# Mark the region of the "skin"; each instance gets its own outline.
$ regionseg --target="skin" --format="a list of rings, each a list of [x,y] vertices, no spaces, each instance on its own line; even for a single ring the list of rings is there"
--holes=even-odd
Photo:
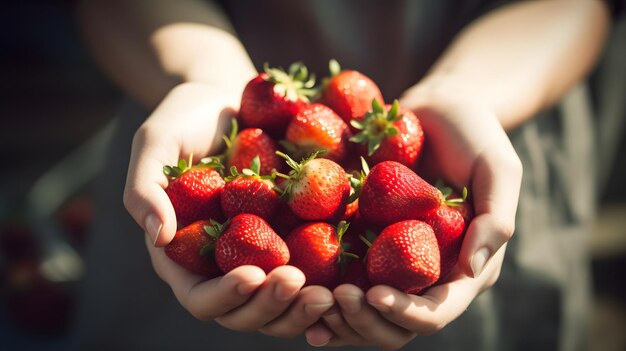
[[[78,8],[86,39],[97,60],[116,82],[132,96],[155,110],[137,132],[134,138],[124,197],[125,207],[146,233],[146,243],[155,271],[172,289],[180,303],[197,319],[215,321],[228,328],[244,331],[256,330],[276,337],[290,337],[304,333],[310,345],[374,345],[390,350],[399,348],[417,336],[436,333],[463,313],[476,296],[493,285],[498,278],[508,240],[514,233],[515,216],[522,173],[522,166],[505,132],[521,124],[542,109],[554,103],[591,69],[600,52],[608,30],[609,17],[606,5],[599,1],[544,1],[524,2],[499,8],[474,21],[459,34],[424,79],[405,92],[400,101],[401,106],[413,110],[420,118],[431,143],[430,154],[424,155],[432,173],[447,179],[459,188],[470,184],[476,215],[468,229],[456,270],[448,283],[427,290],[422,296],[407,295],[387,286],[375,286],[365,293],[351,285],[338,286],[333,292],[314,286],[303,288],[303,273],[291,266],[278,267],[267,275],[254,266],[240,267],[222,277],[207,281],[184,270],[166,257],[162,249],[174,236],[176,225],[174,212],[164,191],[168,181],[160,170],[164,164],[172,164],[191,153],[205,156],[217,147],[221,135],[228,126],[228,117],[238,105],[243,87],[256,73],[242,46],[217,8],[203,1],[111,1],[85,0]]]

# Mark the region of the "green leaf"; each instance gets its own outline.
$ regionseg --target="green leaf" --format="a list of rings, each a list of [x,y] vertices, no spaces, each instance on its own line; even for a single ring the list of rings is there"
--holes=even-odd
[[[390,137],[396,136],[398,133],[399,132],[397,128],[391,125],[392,126],[387,127],[385,134]]]
[[[387,115],[387,120],[391,121],[395,121],[398,113],[399,108],[399,104],[398,100],[394,100],[394,101],[390,110]]]
[[[364,157],[360,156],[362,170],[363,174],[367,176],[369,174],[370,170],[369,166],[367,163],[367,162]]]
[[[349,138],[349,141],[361,144],[364,143],[365,143],[367,138],[365,134],[361,132]]]
[[[260,169],[261,165],[260,163],[260,159],[259,155],[256,155],[252,160],[250,165],[250,169],[255,175],[259,175],[260,173]]]
[[[333,59],[332,58],[329,62],[329,71],[331,76],[335,76],[339,74],[341,72],[341,68],[340,65],[337,60]]]
[[[350,120],[350,125],[355,128],[359,130],[363,130],[365,128],[365,124],[361,121],[357,120],[352,119],[354,120]]]
[[[381,138],[378,138],[370,137],[368,141],[368,156],[370,156],[379,148],[382,141]]]
[[[377,100],[378,99],[372,99],[372,112],[377,113],[384,113],[384,109],[381,105]]]

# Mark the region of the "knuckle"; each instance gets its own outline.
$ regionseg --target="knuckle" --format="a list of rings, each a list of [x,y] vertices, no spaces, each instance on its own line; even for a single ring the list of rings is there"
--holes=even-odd
[[[505,220],[494,216],[492,220],[494,231],[496,233],[503,243],[511,239],[515,231],[515,222],[512,220]]]

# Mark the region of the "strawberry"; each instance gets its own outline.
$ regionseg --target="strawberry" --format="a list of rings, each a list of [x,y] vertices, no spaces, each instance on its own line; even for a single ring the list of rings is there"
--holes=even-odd
[[[312,221],[329,221],[337,219],[345,213],[346,201],[350,192],[350,185],[347,175],[341,166],[331,160],[317,157],[317,152],[299,163],[296,162],[284,153],[276,152],[282,157],[286,159],[287,163],[292,169],[288,175],[276,174],[288,179],[284,193],[287,198],[287,203],[293,212],[302,219]]]
[[[433,228],[438,244],[440,252],[441,270],[440,278],[444,279],[452,270],[457,263],[458,257],[463,241],[466,229],[470,219],[465,219],[462,210],[464,208],[468,210],[469,206],[466,201],[468,189],[464,188],[461,196],[452,193],[452,189],[448,187],[439,187],[445,199],[444,203],[437,208],[423,215],[419,219],[427,223]]]
[[[321,104],[311,104],[306,107],[292,119],[287,128],[286,133],[286,143],[284,143],[288,151],[298,159],[305,157],[316,151],[325,151],[323,157],[340,163],[348,156],[350,145],[349,140],[352,135],[347,124],[332,110],[328,107]]]
[[[435,187],[428,183],[407,167],[395,161],[384,161],[373,167],[365,179],[363,183],[359,198],[359,211],[365,220],[380,225],[388,225],[402,220],[415,219],[428,212],[440,206],[444,200],[442,193]]]
[[[229,137],[225,136],[223,137],[227,146],[227,150],[225,153],[225,162],[228,169],[235,167],[240,172],[249,166],[254,158],[258,156],[260,160],[261,167],[259,171],[260,175],[270,175],[275,168],[278,171],[284,171],[285,165],[281,158],[274,153],[278,150],[278,145],[269,135],[259,128],[249,128],[238,131],[238,124],[236,119],[233,119],[231,132]]]
[[[244,265],[254,265],[259,267],[267,273],[279,266],[286,264],[289,260],[290,254],[286,244],[263,219],[253,214],[239,214],[226,223],[222,232],[217,240],[215,248],[215,257],[218,267],[225,273],[226,273],[237,267]]]
[[[465,232],[465,222],[460,212],[456,209],[445,204],[423,215],[420,219],[431,226],[435,234],[437,240],[440,253],[441,273],[441,279],[445,278],[449,272],[453,269],[457,262]]]
[[[244,89],[242,96],[238,119],[245,128],[260,128],[276,138],[281,138],[288,124],[294,116],[302,110],[309,101],[309,97],[314,93],[313,87],[315,83],[314,77],[309,78],[307,68],[299,63],[294,63],[289,68],[289,74],[278,68],[271,68],[265,65],[264,72],[259,74],[249,82]]]
[[[342,70],[336,60],[331,60],[329,64],[331,75],[323,84],[319,101],[332,109],[348,124],[353,120],[360,120],[370,108],[372,100],[376,100],[381,104],[385,103],[379,88],[371,79],[359,72],[354,70]]]
[[[344,221],[337,229],[331,225],[325,222],[310,222],[302,225],[292,230],[285,240],[290,252],[291,256],[289,264],[298,268],[306,275],[306,285],[322,285],[332,290],[337,284],[340,276],[341,237],[347,228]]]
[[[432,228],[426,223],[418,220],[406,220],[391,225],[385,228],[374,241],[369,250],[367,261],[367,273],[372,285],[383,284],[394,287],[406,293],[417,293],[436,282],[440,275],[440,255],[435,235]]]
[[[250,168],[243,169],[240,174],[234,165],[231,169],[231,176],[226,178],[226,184],[221,194],[221,204],[223,212],[228,219],[242,213],[248,213],[257,215],[268,222],[273,216],[279,201],[279,195],[276,191],[273,182],[267,177],[262,177],[258,174],[261,167],[259,156],[256,156],[251,163]]]
[[[213,253],[216,238],[211,233],[211,227],[214,225],[208,220],[199,220],[177,231],[171,242],[165,246],[164,250],[167,256],[181,266],[193,273],[211,278],[221,275],[221,272],[216,264]]]
[[[374,98],[372,102],[372,110],[366,114],[363,120],[359,121],[355,120],[351,121],[352,127],[361,131],[349,140],[357,143],[367,145],[366,158],[371,166],[387,160],[399,162],[412,169],[416,167],[424,141],[424,134],[420,121],[413,112],[406,110],[401,110],[396,99],[391,106],[387,105],[384,109]]]
[[[177,166],[164,166],[163,171],[171,180],[165,190],[170,200],[175,211],[178,225],[181,228],[195,221],[203,219],[212,219],[221,220],[223,217],[220,205],[220,195],[225,183],[219,172],[211,167],[219,167],[215,164],[206,164],[202,163],[192,166],[191,155],[188,163],[184,160],[180,160]]]

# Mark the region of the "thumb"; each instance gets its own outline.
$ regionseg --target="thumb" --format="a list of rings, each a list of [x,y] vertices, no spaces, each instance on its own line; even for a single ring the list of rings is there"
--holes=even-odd
[[[168,184],[168,180],[162,170],[163,165],[169,164],[177,160],[178,145],[164,146],[165,141],[162,133],[157,133],[147,123],[139,128],[134,137],[132,145],[131,154],[123,198],[126,209],[149,237],[151,242],[156,246],[164,246],[172,240],[176,231],[176,218],[172,204],[164,190]],[[157,135],[162,135],[159,139]]]
[[[513,235],[515,228],[515,219],[522,176],[522,165],[511,145],[507,143],[507,147],[489,148],[476,159],[472,176],[473,203],[476,215],[469,225],[463,244],[459,258],[459,263],[463,271],[468,275],[477,278],[481,273],[491,258]]]

